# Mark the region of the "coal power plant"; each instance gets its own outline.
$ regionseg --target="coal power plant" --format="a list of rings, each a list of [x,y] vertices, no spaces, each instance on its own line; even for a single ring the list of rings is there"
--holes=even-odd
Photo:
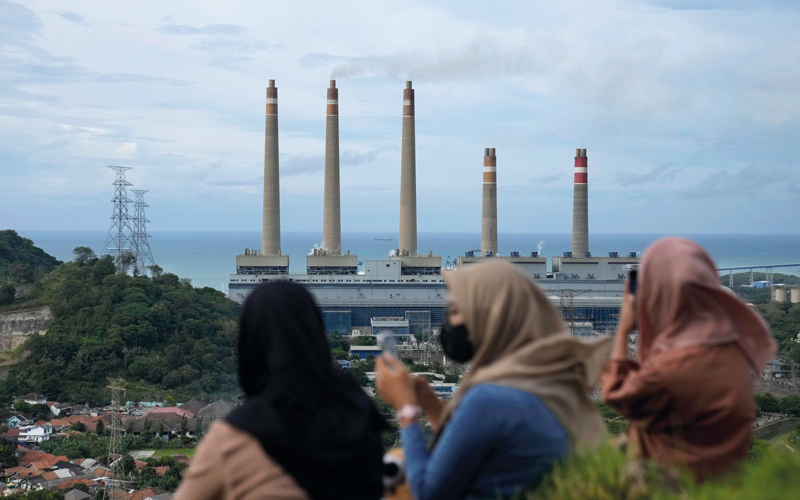
[[[411,80],[402,89],[400,172],[399,238],[397,247],[384,259],[359,261],[357,256],[342,248],[339,125],[339,91],[334,80],[330,80],[325,97],[324,206],[322,221],[323,244],[306,256],[306,273],[289,272],[289,256],[281,253],[279,168],[278,95],[274,80],[270,80],[266,92],[263,221],[261,250],[248,249],[236,257],[236,273],[229,278],[229,297],[241,303],[261,282],[283,280],[304,284],[321,307],[328,331],[348,335],[361,335],[388,330],[410,342],[428,335],[444,322],[447,305],[447,291],[442,275],[442,259],[431,251],[420,255],[417,242],[415,115],[415,95]],[[614,329],[628,272],[638,267],[639,259],[635,251],[623,256],[614,251],[603,257],[593,256],[589,248],[588,212],[588,178],[586,149],[577,149],[574,161],[574,186],[572,251],[552,258],[549,271],[546,258],[534,251],[524,255],[519,252],[500,255],[498,248],[498,196],[502,196],[502,185],[498,186],[496,148],[484,148],[482,162],[475,162],[475,187],[480,182],[482,190],[481,245],[479,250],[466,250],[455,261],[455,267],[468,266],[491,259],[501,259],[517,266],[537,281],[577,335],[591,335]]]

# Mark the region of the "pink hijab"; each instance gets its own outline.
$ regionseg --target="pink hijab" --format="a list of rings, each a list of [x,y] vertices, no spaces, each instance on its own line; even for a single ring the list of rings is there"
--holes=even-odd
[[[645,251],[639,276],[639,286],[637,292],[637,310],[640,334],[639,361],[644,361],[650,354],[691,346],[736,343],[754,370],[760,373],[768,361],[774,358],[777,349],[767,326],[761,317],[742,301],[721,287],[715,265],[711,258],[701,246],[687,239],[678,237],[668,237],[657,241]]]

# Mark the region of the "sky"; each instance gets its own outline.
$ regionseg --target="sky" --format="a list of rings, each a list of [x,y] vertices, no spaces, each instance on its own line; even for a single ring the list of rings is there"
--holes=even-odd
[[[490,146],[497,150],[499,232],[571,232],[572,172],[575,147],[588,149],[590,231],[606,233],[800,233],[800,142],[800,4],[789,1],[700,0],[624,1],[323,1],[20,1],[0,0],[0,229],[106,230],[111,216],[114,174],[107,165],[125,165],[133,189],[146,189],[150,230],[261,230],[265,92],[269,78],[279,87],[281,222],[283,231],[321,231],[326,92],[330,78],[337,79],[340,104],[342,230],[347,231],[398,231],[402,94],[405,80],[413,80],[416,97],[418,229],[422,232],[480,232],[483,150]]]

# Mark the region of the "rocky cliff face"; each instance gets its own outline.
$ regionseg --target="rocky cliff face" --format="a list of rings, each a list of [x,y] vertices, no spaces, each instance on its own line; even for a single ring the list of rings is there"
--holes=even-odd
[[[22,343],[30,336],[36,334],[43,335],[46,333],[47,327],[52,318],[52,314],[48,306],[44,307],[7,313],[0,313],[0,352],[5,351],[13,350]]]

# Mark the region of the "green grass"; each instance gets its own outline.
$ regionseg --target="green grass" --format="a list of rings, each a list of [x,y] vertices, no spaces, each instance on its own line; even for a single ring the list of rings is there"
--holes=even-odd
[[[633,486],[628,478],[629,459],[625,453],[608,445],[591,454],[574,457],[557,465],[536,489],[525,496],[525,500],[670,500],[697,499],[701,500],[788,499],[800,499],[800,481],[797,476],[800,471],[800,455],[782,447],[764,446],[749,460],[741,474],[730,478],[698,485],[685,475],[681,480],[681,492],[677,492],[664,485],[658,472],[654,469],[648,471],[640,489]]]
[[[194,457],[196,450],[195,448],[183,448],[181,449],[160,449],[155,451],[153,458],[159,458],[173,455],[178,454],[185,454],[187,457],[192,458]]]

